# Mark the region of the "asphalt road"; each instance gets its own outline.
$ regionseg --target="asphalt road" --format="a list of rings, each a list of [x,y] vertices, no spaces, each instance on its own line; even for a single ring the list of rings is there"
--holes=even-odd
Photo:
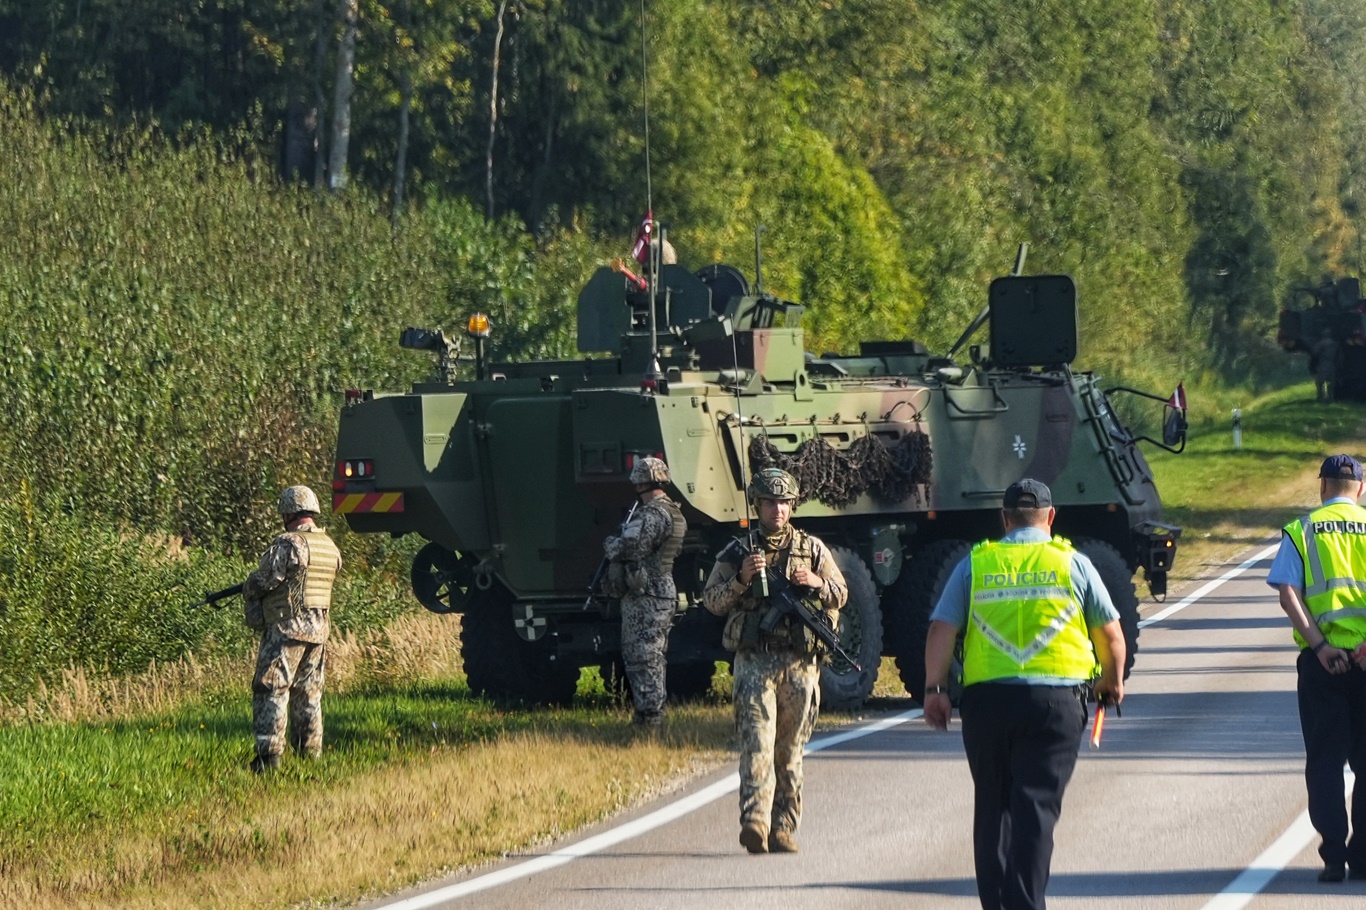
[[[1168,605],[1146,604],[1138,658],[1121,716],[1109,718],[1100,750],[1085,745],[1058,826],[1049,908],[1188,908],[1276,910],[1366,908],[1366,881],[1318,884],[1317,838],[1304,816],[1303,755],[1295,702],[1294,648],[1286,621],[1264,579],[1272,551],[1262,546]],[[409,910],[433,908],[594,908],[853,908],[977,908],[971,853],[971,787],[956,719],[947,734],[929,730],[909,702],[899,709],[817,737],[807,761],[800,855],[747,855],[739,845],[734,769],[718,772],[673,796],[547,847],[370,907]]]

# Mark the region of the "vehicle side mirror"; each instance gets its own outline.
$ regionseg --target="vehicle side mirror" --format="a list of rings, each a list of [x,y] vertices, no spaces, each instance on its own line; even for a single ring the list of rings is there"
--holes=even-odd
[[[1176,448],[1184,444],[1186,437],[1188,424],[1184,412],[1176,408],[1169,408],[1169,413],[1164,423],[1163,434],[1163,441],[1166,446]]]

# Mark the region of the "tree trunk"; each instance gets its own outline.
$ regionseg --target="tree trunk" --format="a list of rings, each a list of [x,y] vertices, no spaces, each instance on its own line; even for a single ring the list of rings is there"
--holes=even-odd
[[[326,68],[328,36],[330,32],[326,0],[314,0],[314,17],[315,39],[313,69],[314,111],[312,130],[312,143],[314,166],[313,184],[316,191],[324,188],[326,177],[326,148],[323,140],[326,120],[326,101],[322,76]]]
[[[339,46],[334,91],[333,122],[328,177],[328,184],[331,191],[335,193],[345,188],[347,181],[346,163],[349,143],[351,102],[352,98],[356,39],[358,24],[358,0],[341,0],[343,16],[343,29]]]
[[[501,45],[504,33],[504,19],[508,0],[501,0],[497,15],[497,28],[492,56],[489,131],[486,152],[486,217],[491,220],[495,217],[495,204],[493,190],[494,150],[498,113],[498,95]]]
[[[406,173],[406,157],[409,139],[410,113],[413,90],[411,68],[410,64],[405,60],[400,69],[400,100],[398,145],[394,172],[391,223],[396,226],[402,211],[404,199],[404,188]]]
[[[284,130],[281,168],[283,177],[290,182],[304,181],[312,157],[316,157],[317,112],[304,97],[292,97],[288,104]]]

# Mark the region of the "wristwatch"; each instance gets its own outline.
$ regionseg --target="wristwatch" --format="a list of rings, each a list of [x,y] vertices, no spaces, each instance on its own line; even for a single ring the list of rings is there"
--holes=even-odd
[[[942,694],[947,695],[949,691],[947,686],[943,685],[931,685],[925,687],[925,695],[935,695]]]

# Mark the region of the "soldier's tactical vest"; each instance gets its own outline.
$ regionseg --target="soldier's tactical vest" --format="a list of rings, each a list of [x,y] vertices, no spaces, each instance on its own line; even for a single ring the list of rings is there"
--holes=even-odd
[[[1298,548],[1304,564],[1304,601],[1312,618],[1332,646],[1352,650],[1366,640],[1366,509],[1350,503],[1335,503],[1320,508],[1286,526],[1285,532]],[[1307,643],[1297,630],[1293,636],[1300,648],[1307,647]]]
[[[1073,547],[1061,537],[1046,542],[1024,543],[985,541],[975,546],[970,554],[971,602],[964,637],[964,685],[1006,678],[1046,677],[1089,681],[1098,667],[1080,603],[1074,596],[1071,581]]]
[[[270,625],[300,614],[306,609],[326,611],[330,608],[332,587],[340,564],[340,551],[321,528],[314,527],[288,532],[290,536],[302,542],[306,557],[306,570],[287,577],[284,583],[267,593],[262,603],[265,621]]]
[[[770,646],[784,646],[799,653],[810,654],[817,652],[818,640],[804,625],[790,617],[784,617],[770,633],[759,628],[771,606],[766,598],[761,597],[757,579],[742,596],[725,624],[722,645],[726,650],[738,651]],[[792,536],[789,546],[771,549],[763,541],[766,560],[773,571],[787,577],[798,567],[813,568],[814,552],[810,536],[799,529],[789,526]],[[740,562],[748,552],[744,542],[738,540],[732,545]]]
[[[666,496],[656,498],[643,505],[642,509],[657,508],[667,513],[671,520],[671,534],[661,545],[654,555],[658,567],[646,563],[613,561],[608,567],[608,572],[604,587],[609,597],[620,597],[627,593],[645,594],[649,585],[648,572],[657,571],[660,578],[671,578],[674,561],[681,551],[686,531],[686,524],[679,505]]]
[[[661,574],[666,577],[671,575],[675,559],[681,551],[686,530],[686,524],[679,505],[666,496],[657,498],[645,507],[655,506],[661,508],[668,513],[671,519],[672,534],[663,544],[658,552]]]

